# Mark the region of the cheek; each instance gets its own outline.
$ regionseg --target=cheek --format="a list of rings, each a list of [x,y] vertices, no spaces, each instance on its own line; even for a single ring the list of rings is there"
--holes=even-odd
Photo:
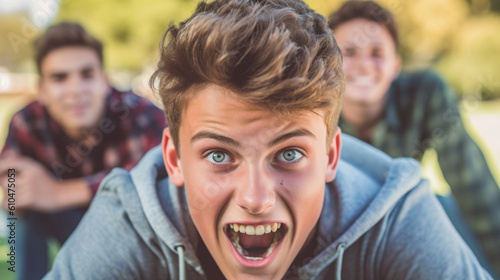
[[[351,59],[349,58],[344,57],[343,63],[342,68],[343,66],[343,71],[344,71],[346,75],[350,74],[351,68]]]
[[[308,213],[309,211],[317,208],[321,209],[322,207],[325,183],[325,179],[326,165],[323,160],[323,164],[318,160],[315,164],[299,173],[283,176],[281,181],[280,186],[288,201],[289,207],[294,209],[295,214],[299,213],[303,213],[306,208]]]
[[[64,95],[61,90],[59,90],[56,88],[46,88],[40,97],[40,98],[42,102],[49,112],[56,117],[60,115],[64,114]]]
[[[324,174],[318,174],[318,176],[322,176],[322,180],[316,178],[312,179],[308,178],[304,178],[306,176],[295,176],[291,176],[285,179],[281,185],[285,190],[290,201],[291,207],[296,205],[301,207],[299,208],[305,207],[307,208],[312,207],[316,204],[321,201],[320,196],[324,190]],[[306,175],[308,177],[311,173]]]
[[[212,246],[212,242],[213,238],[218,239],[217,232],[217,223],[223,208],[227,203],[229,196],[226,190],[228,189],[224,184],[221,179],[217,180],[212,180],[200,171],[195,174],[188,175],[185,173],[186,178],[193,178],[194,175],[200,179],[186,180],[185,185],[187,193],[189,211],[195,225],[202,237],[209,247]]]
[[[228,179],[224,176],[208,174],[200,168],[192,168],[188,170],[184,169],[185,186],[187,193],[190,210],[193,218],[200,217],[201,222],[210,222],[204,217],[218,217],[222,207],[223,207],[228,196],[227,191]]]
[[[42,96],[43,100],[47,102],[52,102],[56,103],[61,100],[64,96],[65,88],[64,84],[60,83],[62,84],[49,84],[42,87],[42,92],[43,90]]]
[[[310,172],[304,176],[294,176],[284,180],[282,186],[287,189],[285,197],[286,203],[292,213],[294,222],[295,229],[293,232],[293,239],[300,243],[305,242],[305,241],[316,224],[322,211],[324,199],[324,173],[322,176],[323,180],[318,180],[317,178],[322,174],[317,174],[316,178],[308,178],[315,172]]]
[[[105,98],[107,90],[107,88],[106,84],[100,81],[99,82],[93,81],[95,82],[89,83],[87,85],[88,89],[89,87],[88,93],[90,93],[86,95],[90,96],[95,104],[100,104],[105,102]]]
[[[93,104],[92,107],[94,111],[94,115],[95,113],[98,117],[99,116],[101,115],[98,113],[103,111],[105,106],[106,106],[106,97],[105,92],[101,92],[103,93],[95,94],[93,95],[91,103]]]
[[[384,59],[386,60],[381,60],[376,62],[376,65],[380,72],[382,73],[384,81],[388,82],[392,81],[393,78],[396,71],[395,66],[395,61],[391,59]]]

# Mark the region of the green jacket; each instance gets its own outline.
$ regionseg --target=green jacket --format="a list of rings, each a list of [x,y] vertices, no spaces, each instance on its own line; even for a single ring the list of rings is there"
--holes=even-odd
[[[434,73],[429,71],[417,73],[402,75],[395,80],[389,89],[385,115],[375,126],[369,143],[393,157],[412,157],[420,161],[426,149],[431,148],[437,152],[440,167],[464,218],[471,229],[490,262],[500,274],[500,190],[488,167],[485,157],[477,145],[466,132],[459,112],[454,94],[441,78]],[[339,125],[344,133],[356,136],[356,131],[341,118]]]

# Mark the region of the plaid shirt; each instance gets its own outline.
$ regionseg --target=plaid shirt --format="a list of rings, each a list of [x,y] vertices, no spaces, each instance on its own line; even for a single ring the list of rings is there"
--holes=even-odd
[[[394,81],[389,90],[385,114],[382,120],[376,124],[373,130],[372,137],[368,142],[393,157],[412,157],[420,161],[426,148],[433,148],[437,152],[439,164],[464,218],[476,237],[485,253],[496,268],[500,273],[500,190],[489,169],[484,156],[476,144],[466,132],[453,94],[448,86],[435,74],[431,72],[423,72],[407,75],[402,75]],[[344,133],[356,136],[354,128],[341,119],[339,125]]]
[[[91,136],[84,140],[78,141],[70,138],[56,121],[50,117],[45,107],[36,101],[29,104],[14,115],[11,121],[7,138],[2,153],[8,150],[12,150],[22,155],[30,157],[39,162],[57,178],[62,179],[83,178],[89,185],[93,194],[97,192],[100,182],[113,167],[121,167],[129,170],[136,164],[147,151],[161,142],[163,128],[166,127],[164,112],[147,100],[138,96],[131,92],[120,92],[112,88],[106,98],[106,111],[97,128],[84,132]]]

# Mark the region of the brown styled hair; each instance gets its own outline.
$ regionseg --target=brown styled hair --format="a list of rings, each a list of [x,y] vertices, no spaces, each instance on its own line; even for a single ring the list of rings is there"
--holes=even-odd
[[[348,1],[343,4],[340,9],[331,14],[328,19],[330,28],[334,30],[342,24],[351,20],[362,18],[379,24],[387,29],[391,36],[397,49],[399,49],[399,42],[396,23],[392,13],[382,7],[378,4],[372,1]]]
[[[176,26],[172,24],[165,33],[160,46],[161,56],[156,70],[150,80],[150,85],[157,88],[164,107],[173,141],[178,151],[179,145],[178,133],[182,119],[182,113],[189,100],[188,90],[209,85],[215,85],[231,90],[247,103],[282,114],[304,110],[323,109],[325,113],[325,122],[330,142],[336,129],[344,90],[344,77],[341,53],[324,17],[310,9],[304,2],[295,0],[217,0],[209,3],[201,1],[192,17]]]
[[[87,47],[95,51],[98,56],[102,67],[103,63],[103,50],[102,43],[86,31],[80,24],[71,22],[62,22],[48,28],[44,34],[36,40],[33,45],[35,50],[35,60],[38,72],[41,76],[41,65],[44,59],[50,52],[59,48],[71,46],[80,46]]]

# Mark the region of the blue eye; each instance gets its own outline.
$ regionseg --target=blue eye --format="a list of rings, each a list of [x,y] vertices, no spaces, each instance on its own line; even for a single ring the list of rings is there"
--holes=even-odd
[[[281,151],[278,155],[277,158],[279,161],[287,162],[291,163],[296,162],[302,158],[303,156],[303,154],[297,150],[295,149],[289,149]]]
[[[210,162],[218,164],[225,163],[230,161],[230,158],[228,154],[224,152],[220,151],[211,151],[206,157]]]

